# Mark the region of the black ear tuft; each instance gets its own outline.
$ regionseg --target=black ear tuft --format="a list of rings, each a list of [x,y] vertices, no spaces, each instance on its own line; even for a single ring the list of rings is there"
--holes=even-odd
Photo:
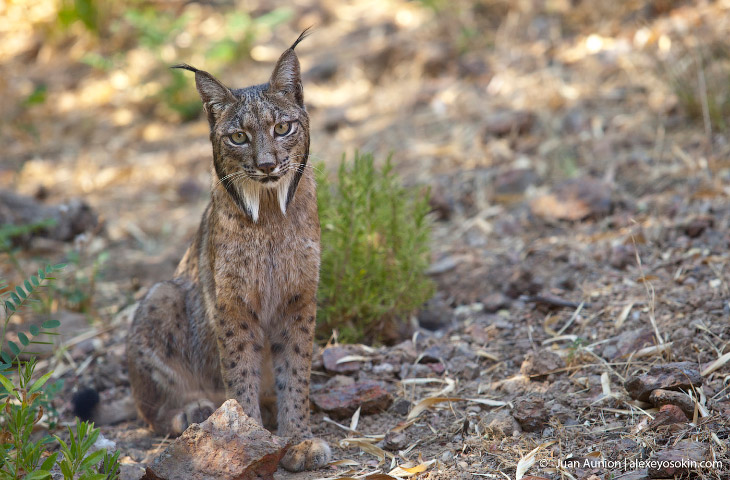
[[[92,388],[85,388],[78,391],[72,396],[72,407],[73,413],[83,421],[88,421],[92,419],[94,411],[100,400],[98,392]]]
[[[171,69],[183,69],[197,73],[200,71],[196,68],[184,63],[176,65],[175,65],[168,67]]]
[[[313,26],[309,26],[303,31],[295,41],[290,48],[290,50],[294,50],[299,43],[307,37],[308,37]]]

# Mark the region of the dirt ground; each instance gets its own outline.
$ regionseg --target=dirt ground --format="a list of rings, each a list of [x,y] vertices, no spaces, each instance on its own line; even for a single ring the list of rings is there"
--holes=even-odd
[[[312,35],[298,47],[312,127],[312,158],[333,169],[344,152],[368,151],[384,161],[389,154],[406,184],[431,186],[434,214],[432,275],[438,294],[415,316],[417,334],[394,346],[358,350],[365,358],[350,378],[382,381],[396,400],[386,412],[362,416],[351,430],[351,419],[331,420],[322,412],[313,413],[313,429],[334,447],[335,464],[320,471],[300,474],[277,473],[277,479],[357,478],[376,473],[431,479],[513,478],[531,475],[552,479],[647,478],[639,463],[672,448],[688,451],[687,439],[701,446],[704,458],[718,463],[686,474],[694,478],[730,478],[729,294],[730,148],[727,125],[730,102],[729,5],[728,1],[473,1],[440,2],[303,0],[295,3],[291,20],[255,38],[250,59],[238,59],[220,71],[221,80],[236,87],[267,81],[272,63],[305,26],[316,25]],[[154,282],[171,277],[207,202],[211,151],[202,115],[184,123],[145,94],[161,80],[148,77],[152,64],[186,62],[205,68],[206,57],[185,58],[181,33],[157,56],[119,40],[120,32],[101,39],[72,30],[64,36],[49,31],[55,1],[0,3],[1,156],[0,187],[41,198],[50,204],[81,197],[98,213],[103,225],[68,244],[36,238],[15,255],[23,268],[32,272],[45,260],[71,263],[59,281],[61,297],[50,307],[62,322],[62,348],[41,364],[65,383],[56,403],[63,421],[71,421],[68,400],[78,386],[93,385],[107,402],[129,394],[123,342],[135,303]],[[691,392],[699,404],[688,420],[662,426],[657,407],[631,399],[623,384],[653,365],[689,361],[703,373],[703,386]],[[167,443],[135,421],[101,429],[123,453],[123,478],[136,479]],[[162,4],[158,8],[193,15],[189,35],[207,42],[222,20],[218,4]],[[323,368],[319,345],[313,373],[314,388],[346,380]],[[91,52],[111,53],[122,55],[113,67],[99,70],[80,60]],[[249,1],[238,6],[257,15],[287,3]],[[20,279],[11,262],[2,260],[0,278]],[[568,464],[568,459],[604,459],[598,466]],[[28,101],[43,86],[43,101]]]

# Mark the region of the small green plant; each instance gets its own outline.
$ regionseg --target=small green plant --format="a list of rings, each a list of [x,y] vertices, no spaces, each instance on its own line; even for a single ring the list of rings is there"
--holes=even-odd
[[[50,402],[49,394],[53,393],[53,388],[45,388],[53,372],[47,373],[36,379],[34,374],[37,363],[34,352],[30,351],[32,345],[50,343],[37,339],[42,335],[54,335],[53,330],[61,325],[57,320],[49,320],[40,325],[31,325],[27,331],[17,331],[18,342],[7,340],[6,334],[11,318],[22,308],[35,299],[33,295],[55,278],[50,275],[63,269],[64,264],[46,266],[14,288],[0,281],[0,304],[4,313],[3,334],[0,355],[0,401],[4,401],[4,407],[0,412],[0,480],[47,480],[51,478],[51,469],[58,464],[66,480],[113,480],[118,478],[118,452],[110,455],[106,450],[90,451],[100,432],[91,424],[77,421],[75,432],[69,428],[69,443],[55,436],[62,452],[49,453],[48,445],[55,437],[33,435],[34,428],[41,420]]]
[[[320,336],[327,339],[334,328],[342,341],[393,341],[397,339],[400,325],[424,302],[433,294],[433,283],[424,273],[430,261],[429,236],[430,230],[428,192],[404,188],[394,172],[389,158],[382,169],[375,168],[373,156],[356,153],[352,164],[346,163],[344,157],[339,167],[337,184],[330,184],[320,168],[319,176],[318,201],[322,233],[322,255],[320,285],[318,295]]]

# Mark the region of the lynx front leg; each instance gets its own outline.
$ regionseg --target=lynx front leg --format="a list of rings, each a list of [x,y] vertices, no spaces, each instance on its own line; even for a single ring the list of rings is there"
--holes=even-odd
[[[330,459],[331,455],[330,448],[324,440],[312,438],[310,426],[310,411],[309,392],[311,369],[311,360],[316,309],[315,301],[303,302],[300,295],[295,295],[290,299],[281,325],[271,344],[271,349],[273,358],[278,409],[278,435],[289,438],[292,442],[301,442],[292,446],[281,461],[282,466],[291,471],[311,470],[324,466]]]
[[[219,347],[221,370],[226,390],[226,398],[235,398],[240,404],[248,416],[262,424],[259,402],[264,339],[257,312],[248,304],[232,293],[226,295],[222,295],[216,305],[215,324]]]

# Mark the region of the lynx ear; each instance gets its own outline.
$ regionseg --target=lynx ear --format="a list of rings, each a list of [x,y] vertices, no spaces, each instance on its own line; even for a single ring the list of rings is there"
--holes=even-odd
[[[297,45],[307,36],[310,28],[306,28],[300,35],[290,48],[285,51],[280,57],[275,67],[269,82],[271,93],[288,97],[300,106],[303,106],[303,91],[302,87],[299,61],[294,50]]]
[[[188,70],[195,73],[196,86],[207,113],[214,115],[225,106],[237,101],[230,89],[225,86],[218,80],[209,73],[186,64],[179,64],[170,68],[178,68]]]

